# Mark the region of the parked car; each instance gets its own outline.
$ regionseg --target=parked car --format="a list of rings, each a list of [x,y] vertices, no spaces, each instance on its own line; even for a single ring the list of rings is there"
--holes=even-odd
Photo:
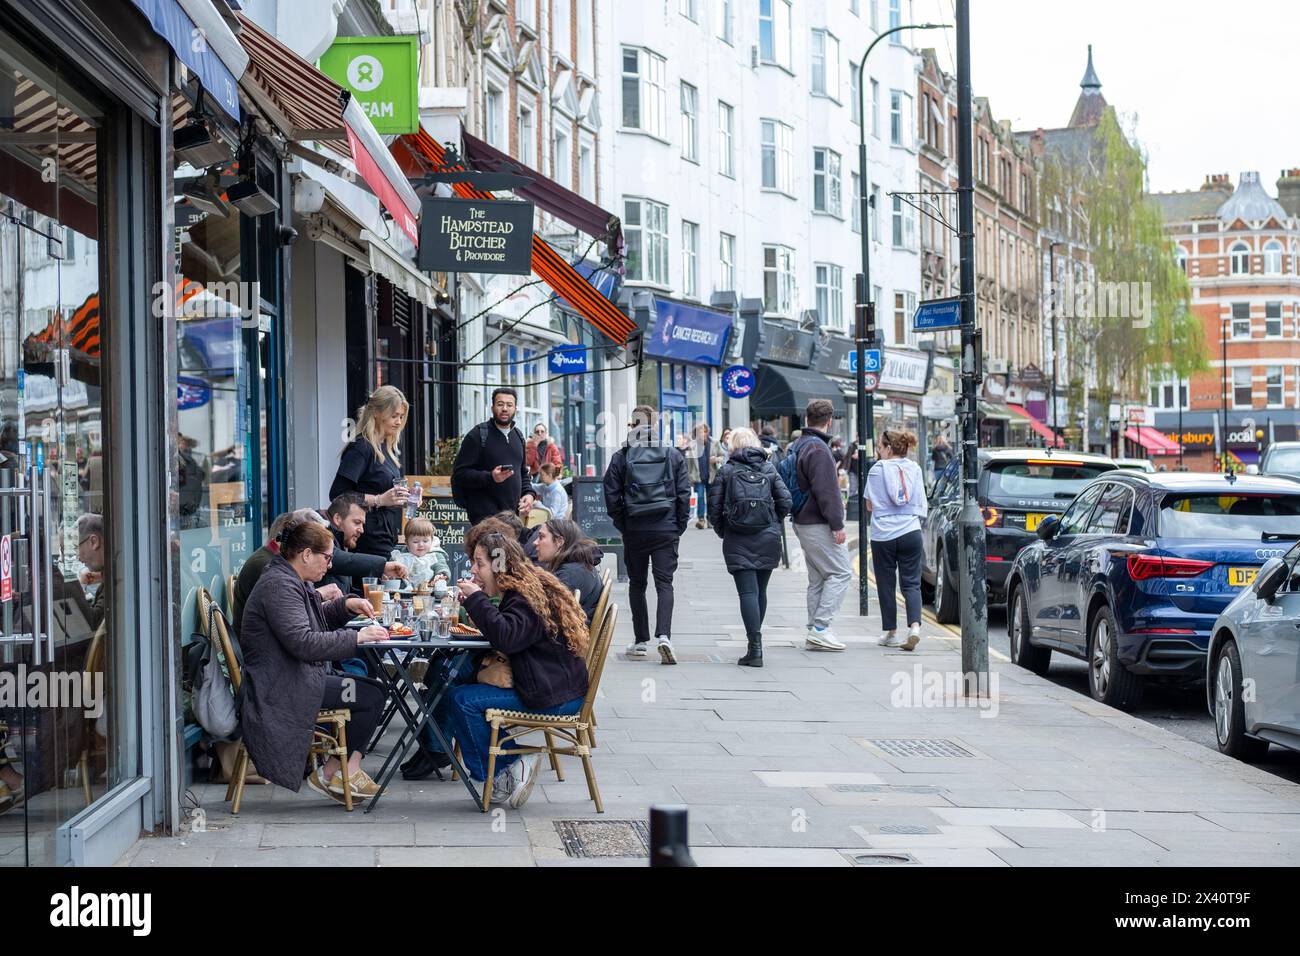
[[[1300,545],[1295,545],[1281,558],[1271,558],[1260,570],[1255,582],[1236,597],[1216,620],[1206,659],[1207,702],[1215,721],[1217,746],[1221,752],[1246,761],[1263,758],[1270,742],[1300,751],[1300,633]]]
[[[1156,466],[1150,461],[1146,459],[1132,458],[1115,458],[1114,461],[1118,468],[1134,470],[1149,473],[1156,473]]]
[[[1150,474],[1120,470],[1090,483],[1062,516],[1045,518],[1038,528],[1039,541],[1022,551],[1008,575],[1008,628],[1012,661],[1039,674],[1046,672],[1053,650],[1087,660],[1091,696],[1104,703],[1128,710],[1139,702],[1147,678],[1192,682],[1202,676],[1215,620],[1234,597],[1251,584],[1263,563],[1288,551],[1300,535],[1300,488],[1291,479],[1182,473]]]
[[[1000,603],[1005,599],[1005,584],[1011,564],[1021,549],[1035,540],[1034,532],[1044,517],[1062,512],[1091,478],[1115,470],[1114,460],[1102,455],[1041,449],[979,449],[977,498],[986,528],[986,574],[989,602]],[[943,623],[956,623],[959,618],[957,558],[960,534],[961,488],[960,462],[954,459],[940,476],[930,498],[930,511],[923,528],[923,587],[932,593],[937,618]]]
[[[1260,473],[1266,475],[1276,475],[1300,478],[1300,442],[1274,442],[1265,451],[1260,464]]]

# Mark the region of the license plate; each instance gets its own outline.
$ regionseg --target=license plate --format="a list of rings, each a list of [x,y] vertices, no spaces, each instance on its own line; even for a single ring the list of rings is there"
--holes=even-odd
[[[1035,532],[1037,528],[1046,515],[1041,513],[1027,513],[1025,519],[1025,530],[1028,532]]]
[[[1260,569],[1249,567],[1230,567],[1228,570],[1228,584],[1232,587],[1246,587],[1252,585]]]

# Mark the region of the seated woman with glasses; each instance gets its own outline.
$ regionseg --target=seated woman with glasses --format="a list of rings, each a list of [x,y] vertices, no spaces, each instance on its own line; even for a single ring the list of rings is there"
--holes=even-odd
[[[251,759],[261,775],[276,784],[296,792],[300,789],[317,714],[321,709],[346,708],[352,713],[345,730],[350,754],[346,772],[353,795],[362,799],[376,794],[379,789],[360,767],[363,752],[380,718],[386,695],[380,685],[363,678],[327,673],[326,663],[355,657],[358,644],[387,640],[387,631],[375,624],[354,632],[344,626],[355,615],[373,616],[367,599],[346,596],[322,603],[312,585],[325,575],[333,560],[335,541],[329,530],[313,521],[301,521],[286,527],[279,537],[279,552],[269,562],[245,604],[240,639],[244,656],[244,697],[241,717],[243,737]],[[344,767],[332,756],[323,767],[313,769],[307,781],[313,790],[342,802]]]

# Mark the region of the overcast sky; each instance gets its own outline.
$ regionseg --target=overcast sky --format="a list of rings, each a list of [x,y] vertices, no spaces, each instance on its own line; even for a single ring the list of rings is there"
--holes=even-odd
[[[1258,170],[1270,195],[1282,168],[1300,167],[1300,96],[1295,81],[1300,4],[1283,0],[990,0],[972,0],[972,79],[975,96],[988,96],[995,120],[1008,119],[1015,130],[1064,126],[1070,117],[1086,67],[1088,42],[1093,45],[1094,64],[1105,98],[1122,116],[1136,119],[1137,135],[1148,155],[1150,186],[1155,191],[1198,189],[1207,172],[1228,172],[1235,185],[1242,170]],[[934,46],[945,68],[954,73],[955,30],[912,34],[915,47]],[[912,0],[915,20],[953,22],[953,0]]]

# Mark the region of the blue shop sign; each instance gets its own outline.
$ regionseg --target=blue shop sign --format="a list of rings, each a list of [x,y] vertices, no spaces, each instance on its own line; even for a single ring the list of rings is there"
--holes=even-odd
[[[571,264],[573,268],[602,296],[613,301],[617,295],[620,277],[613,267],[603,268],[586,260]],[[562,307],[574,313],[581,314],[579,310],[570,303],[562,296],[557,296],[557,303]]]
[[[647,356],[679,362],[711,366],[720,366],[726,351],[732,323],[731,316],[668,300],[656,299],[656,324],[646,343],[645,352]]]
[[[587,361],[588,353],[584,347],[579,345],[557,346],[551,349],[549,355],[549,370],[552,375],[560,375],[580,374],[588,372]]]
[[[724,393],[731,398],[739,399],[747,397],[753,390],[755,383],[754,373],[747,367],[743,365],[733,365],[726,369],[722,376],[722,384]]]

